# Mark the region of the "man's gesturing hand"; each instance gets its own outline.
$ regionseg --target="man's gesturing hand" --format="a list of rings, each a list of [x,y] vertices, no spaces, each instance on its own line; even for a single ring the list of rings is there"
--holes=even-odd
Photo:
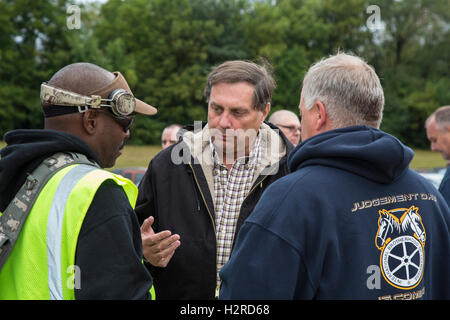
[[[155,234],[154,230],[152,229],[152,225],[154,221],[154,217],[151,216],[144,221],[141,227],[141,233],[143,250],[143,254],[146,259],[154,266],[161,267],[166,267],[173,255],[176,249],[180,246],[181,242],[179,240],[180,236],[177,234],[172,235],[170,230],[165,230]]]

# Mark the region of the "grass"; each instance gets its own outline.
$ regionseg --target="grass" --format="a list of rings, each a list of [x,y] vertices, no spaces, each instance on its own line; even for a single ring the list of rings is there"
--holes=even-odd
[[[147,167],[151,159],[161,150],[161,146],[157,145],[137,146],[127,145],[122,152],[122,156],[117,159],[116,164],[114,168],[127,167]],[[432,152],[429,150],[420,150],[415,150],[415,155],[410,165],[412,169],[428,169],[441,167],[445,167],[445,163],[439,152]],[[4,142],[0,140],[0,148],[6,146]]]
[[[117,168],[130,166],[147,167],[150,160],[161,150],[161,146],[126,146],[121,157],[117,161],[116,166]],[[432,152],[428,150],[418,150],[414,150],[415,155],[410,165],[411,169],[430,169],[434,168],[445,167],[445,162],[442,158],[440,153],[436,152]]]
[[[411,169],[425,169],[445,167],[446,165],[446,161],[444,160],[439,152],[432,152],[429,150],[424,150],[416,149],[415,151],[414,149],[415,155],[410,165]]]
[[[162,149],[160,145],[136,146],[130,145],[126,145],[122,151],[122,155],[117,159],[116,164],[114,168],[127,167],[143,167],[147,168],[150,161],[158,152]]]
[[[122,155],[117,159],[116,164],[113,169],[123,167],[143,167],[147,168],[150,161],[161,149],[161,145],[136,146],[130,145],[126,145],[122,151]],[[0,149],[6,145],[4,141],[0,141]]]

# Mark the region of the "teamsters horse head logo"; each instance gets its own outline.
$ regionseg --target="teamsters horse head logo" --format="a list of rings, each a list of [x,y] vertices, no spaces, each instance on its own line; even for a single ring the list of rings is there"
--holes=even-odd
[[[380,259],[380,264],[383,275],[387,282],[397,288],[404,289],[411,289],[417,286],[422,278],[424,267],[424,249],[426,238],[426,234],[421,217],[418,213],[419,208],[412,206],[409,208],[399,208],[387,211],[386,209],[379,210],[378,228],[375,240],[376,247],[381,250]]]

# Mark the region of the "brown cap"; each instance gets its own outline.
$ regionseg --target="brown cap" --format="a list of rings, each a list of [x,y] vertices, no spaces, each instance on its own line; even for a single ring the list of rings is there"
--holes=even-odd
[[[131,89],[130,89],[126,80],[120,72],[113,72],[115,79],[109,84],[101,88],[91,92],[87,95],[99,95],[103,99],[108,99],[110,93],[116,89],[123,89],[130,93],[132,93]],[[153,115],[157,113],[157,109],[154,107],[136,98],[135,97],[136,102],[136,106],[135,113],[146,115]]]

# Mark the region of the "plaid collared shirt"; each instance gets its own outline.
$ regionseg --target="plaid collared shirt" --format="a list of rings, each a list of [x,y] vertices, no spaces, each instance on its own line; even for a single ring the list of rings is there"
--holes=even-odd
[[[225,165],[221,162],[212,142],[210,144],[213,150],[213,155],[214,163],[213,170],[215,199],[214,204],[216,228],[217,250],[217,285],[220,285],[219,271],[229,259],[237,221],[242,203],[251,189],[256,167],[261,161],[261,139],[259,133],[253,147],[249,155],[236,159],[229,172]]]

